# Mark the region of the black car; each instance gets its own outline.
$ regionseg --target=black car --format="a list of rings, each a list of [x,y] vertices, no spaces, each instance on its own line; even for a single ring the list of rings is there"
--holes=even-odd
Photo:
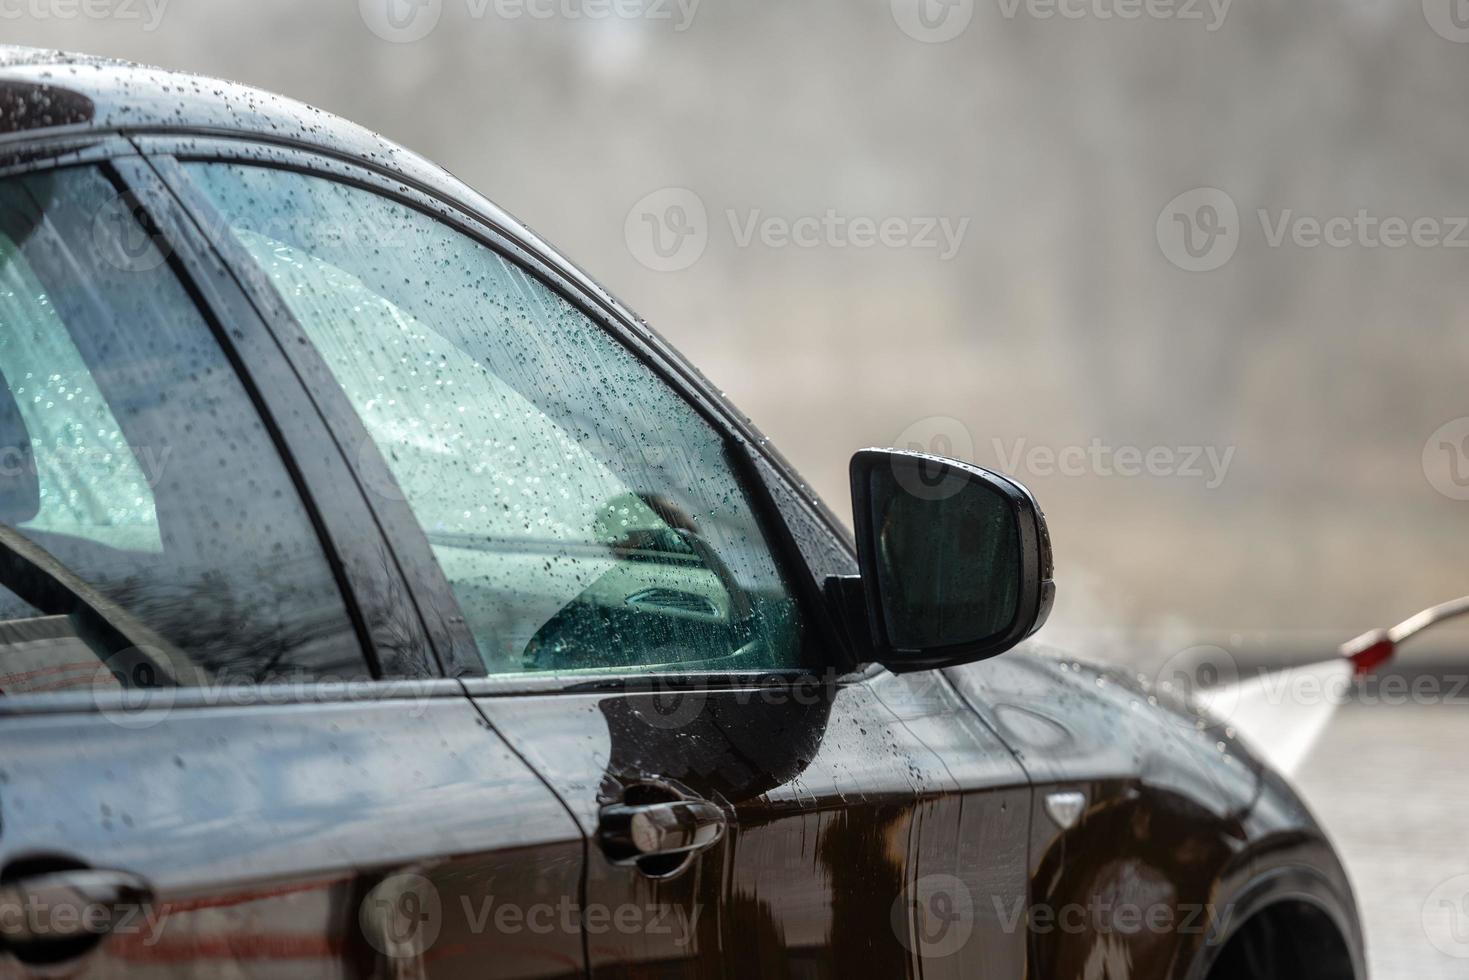
[[[422,158],[321,111],[235,84],[96,59],[12,47],[0,56],[0,977],[615,977],[1313,978],[1363,976],[1362,936],[1349,884],[1330,844],[1292,790],[1219,725],[1135,677],[1084,666],[1029,641],[1053,595],[1046,521],[1022,486],[976,467],[915,453],[865,449],[852,460],[855,537],[844,530],[752,426],[647,327],[517,222]]]

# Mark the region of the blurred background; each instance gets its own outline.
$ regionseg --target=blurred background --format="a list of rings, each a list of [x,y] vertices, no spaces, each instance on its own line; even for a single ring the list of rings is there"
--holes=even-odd
[[[908,445],[967,457],[1026,481],[1051,516],[1060,585],[1049,642],[1148,672],[1202,647],[1242,664],[1283,665],[1331,656],[1338,642],[1469,590],[1469,333],[1466,323],[1469,13],[1460,0],[1237,0],[737,0],[97,0],[96,4],[3,0],[0,40],[110,55],[254,83],[342,114],[432,158],[529,224],[652,323],[744,408],[844,518],[847,457],[861,445]],[[1440,884],[1463,871],[1464,790],[1455,752],[1469,734],[1469,696],[1445,682],[1434,696],[1348,705],[1298,779],[1343,848],[1356,880],[1377,976],[1463,976],[1469,947],[1436,939],[1423,912]],[[1443,631],[1403,655],[1451,679],[1467,634]]]

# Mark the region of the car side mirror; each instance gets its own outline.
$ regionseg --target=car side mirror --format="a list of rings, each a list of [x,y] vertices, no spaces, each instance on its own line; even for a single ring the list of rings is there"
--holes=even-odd
[[[850,470],[858,559],[874,659],[896,673],[963,664],[998,655],[1035,632],[1044,622],[1055,600],[1051,546],[1044,515],[1027,489],[1016,481],[971,464],[915,452],[866,448],[852,456]]]

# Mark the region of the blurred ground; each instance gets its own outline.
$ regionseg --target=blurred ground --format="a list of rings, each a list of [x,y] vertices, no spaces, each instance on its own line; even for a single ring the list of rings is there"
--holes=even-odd
[[[1366,927],[1371,976],[1380,980],[1457,980],[1469,975],[1469,906],[1462,904],[1469,882],[1456,882],[1455,877],[1469,874],[1469,855],[1464,846],[1464,820],[1469,808],[1469,780],[1465,780],[1463,746],[1469,742],[1469,704],[1420,705],[1352,704],[1341,709],[1295,782],[1343,855]],[[1434,946],[1434,938],[1452,953]]]

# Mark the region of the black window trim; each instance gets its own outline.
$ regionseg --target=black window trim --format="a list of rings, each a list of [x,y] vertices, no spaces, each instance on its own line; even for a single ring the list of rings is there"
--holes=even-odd
[[[122,193],[132,195],[163,244],[171,268],[239,378],[299,496],[338,587],[358,645],[357,650],[370,675],[368,680],[327,679],[260,686],[273,691],[271,703],[340,701],[365,684],[386,690],[412,684],[429,696],[443,696],[436,683],[446,678],[421,625],[405,624],[395,633],[401,647],[416,647],[425,655],[414,665],[405,664],[406,656],[389,660],[371,636],[364,612],[373,593],[408,593],[402,573],[370,577],[344,559],[342,525],[352,507],[346,464],[335,465],[322,454],[300,454],[297,447],[329,439],[329,429],[313,412],[296,412],[293,420],[283,427],[288,405],[311,407],[304,387],[288,373],[261,360],[258,341],[251,351],[252,334],[265,333],[265,326],[249,306],[243,293],[221,282],[229,272],[189,225],[186,215],[132,141],[114,134],[46,137],[6,145],[0,159],[0,179],[79,166],[94,166]],[[114,701],[126,708],[126,702],[104,693],[43,692],[0,697],[0,714],[105,709]],[[181,689],[170,701],[180,706],[236,706],[237,697],[210,690]],[[359,552],[387,553],[385,541],[358,538]],[[302,459],[313,473],[303,472]]]
[[[401,575],[406,595],[436,654],[444,675],[457,678],[483,669],[471,635],[418,522],[387,465],[346,396],[340,392],[325,361],[256,262],[228,230],[224,217],[182,171],[180,160],[230,160],[209,154],[176,156],[170,153],[148,152],[148,160],[245,296],[284,356],[345,465],[388,555]],[[344,529],[349,536],[361,530]]]
[[[421,623],[398,616],[394,598],[407,592],[406,578],[391,560],[391,552],[382,538],[360,533],[368,509],[344,461],[313,450],[332,443],[330,425],[316,413],[306,385],[291,369],[275,335],[224,266],[149,161],[134,157],[112,163],[169,246],[178,276],[195,297],[272,436],[336,576],[374,679],[420,679],[444,674]],[[371,623],[383,622],[381,643]]]
[[[104,163],[119,158],[139,155],[136,146],[130,141],[118,134],[95,133],[83,136],[58,136],[50,134],[26,140],[0,142],[0,179],[27,174],[36,171],[75,165]]]
[[[240,244],[226,233],[223,218],[180,168],[179,162],[230,162],[299,172],[356,186],[435,218],[508,259],[557,293],[646,365],[721,435],[730,451],[736,475],[747,492],[779,567],[791,584],[808,629],[808,649],[821,659],[799,667],[743,672],[611,672],[606,676],[587,674],[488,674],[445,577],[433,558],[425,534],[399,492],[396,502],[373,498],[371,506],[389,511],[382,531],[402,563],[418,572],[406,575],[426,620],[443,624],[436,638],[449,647],[439,651],[448,671],[477,696],[601,690],[677,689],[802,683],[816,676],[841,683],[865,680],[872,672],[856,662],[829,612],[827,602],[754,460],[758,453],[796,499],[805,501],[788,463],[701,376],[648,328],[565,273],[511,228],[424,184],[409,186],[402,173],[375,170],[358,161],[338,158],[318,149],[212,135],[196,138],[149,136],[134,140],[199,226],[213,230],[207,235],[271,328],[281,330],[282,340],[304,338],[304,332]],[[396,482],[345,397],[335,385],[308,385],[312,397],[338,430],[338,442],[361,447],[351,456],[360,482],[396,488]],[[331,378],[319,353],[307,342],[283,344],[295,358],[318,362],[305,373]],[[830,513],[818,504],[810,509],[838,546],[850,549],[850,538],[838,529]]]

